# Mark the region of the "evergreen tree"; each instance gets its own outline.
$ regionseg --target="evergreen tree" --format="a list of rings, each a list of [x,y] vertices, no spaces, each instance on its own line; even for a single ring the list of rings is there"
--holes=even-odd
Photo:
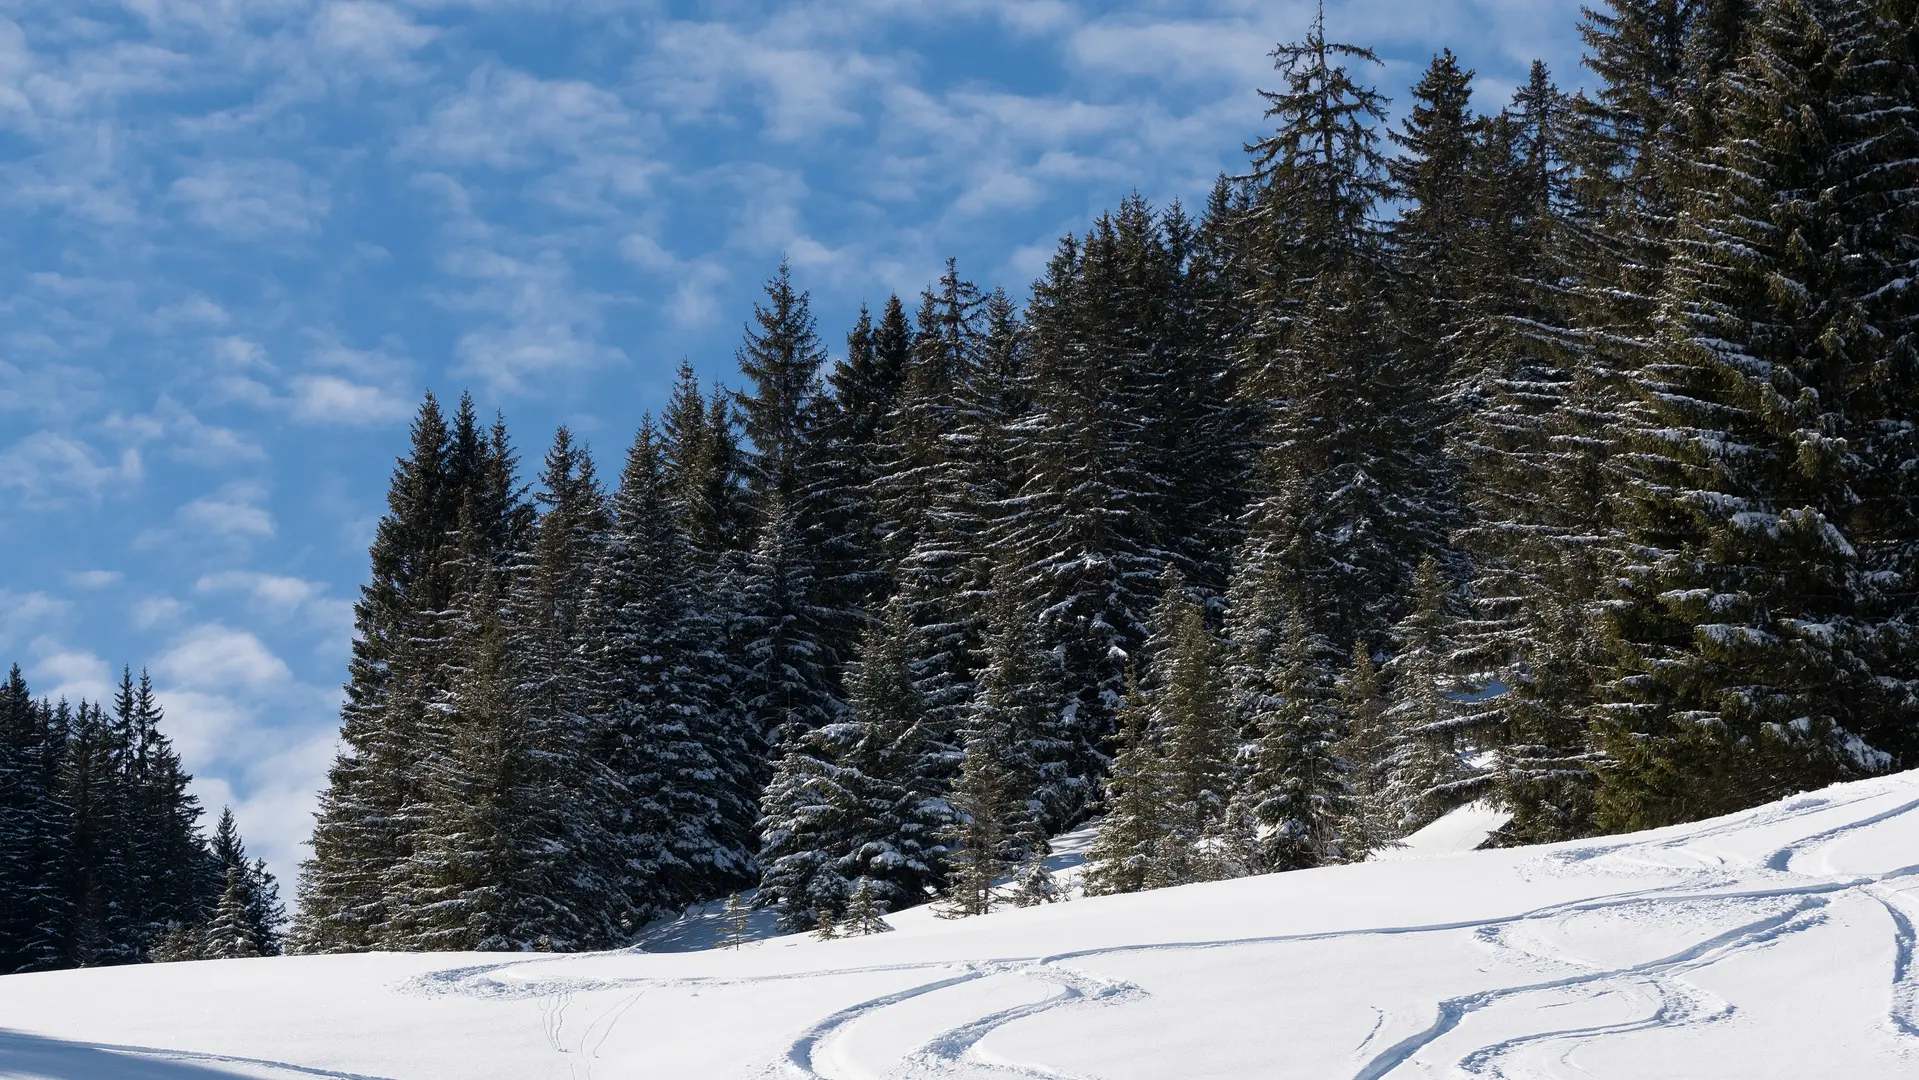
[[[752,492],[762,507],[775,503],[791,508],[798,506],[811,471],[820,388],[818,371],[826,356],[817,336],[808,294],[794,291],[789,267],[783,260],[774,278],[765,284],[766,306],[755,305],[753,322],[746,327],[744,342],[737,354],[740,369],[750,384],[747,391],[734,395],[743,415],[745,433],[752,446],[748,476]]]
[[[677,518],[659,444],[649,420],[643,424],[626,458],[601,564],[595,572],[585,644],[587,666],[594,674],[591,710],[595,755],[610,771],[617,803],[608,809],[627,891],[634,918],[684,907],[751,879],[758,759],[765,753],[755,731],[750,731],[733,695],[732,671],[724,651],[725,624],[709,606],[709,576],[699,571]]]
[[[846,707],[833,685],[832,659],[822,640],[829,632],[830,614],[812,602],[816,587],[815,565],[783,503],[767,505],[757,539],[743,566],[734,605],[737,624],[731,631],[738,657],[741,700],[752,732],[767,746],[785,746],[809,730],[835,720]]]
[[[842,930],[847,936],[864,936],[892,931],[892,927],[883,920],[887,910],[887,902],[878,895],[869,878],[861,876],[856,883],[849,899]]]
[[[1384,117],[1382,97],[1355,81],[1345,62],[1377,63],[1370,50],[1326,41],[1322,18],[1301,43],[1282,45],[1274,53],[1285,89],[1264,94],[1277,130],[1252,146],[1256,191],[1250,212],[1263,273],[1248,287],[1253,323],[1243,348],[1238,388],[1249,404],[1263,412],[1259,480],[1237,566],[1270,581],[1284,610],[1301,612],[1341,650],[1357,639],[1374,637],[1389,623],[1420,554],[1439,546],[1446,515],[1432,488],[1439,430],[1429,413],[1438,391],[1430,364],[1405,346],[1387,300],[1393,280],[1373,209],[1389,189],[1375,127]]]
[[[1410,612],[1393,628],[1394,653],[1384,669],[1389,681],[1386,707],[1381,715],[1389,747],[1383,767],[1387,805],[1398,818],[1392,833],[1400,837],[1426,824],[1486,786],[1487,774],[1469,772],[1463,762],[1461,699],[1467,689],[1456,678],[1459,612],[1456,592],[1435,558],[1427,557],[1419,566]]]
[[[745,943],[750,924],[752,907],[746,903],[737,891],[728,895],[722,911],[721,925],[723,930],[722,947],[738,949]]]
[[[1325,646],[1311,634],[1302,616],[1294,614],[1289,621],[1283,666],[1272,679],[1275,694],[1263,699],[1251,722],[1258,736],[1239,798],[1244,807],[1239,819],[1257,828],[1250,848],[1255,856],[1254,873],[1303,869],[1345,860],[1347,853],[1344,834],[1350,814],[1347,762],[1338,755],[1338,745],[1345,731],[1318,653]]]
[[[1159,218],[1136,197],[1115,215],[1102,217],[1084,239],[1064,238],[1035,292],[1028,319],[1033,392],[1033,412],[1018,425],[1021,483],[1008,508],[1004,544],[1019,557],[1024,579],[1017,587],[1039,615],[1040,643],[1060,657],[1065,694],[1060,710],[1075,740],[1070,775],[1089,782],[1101,772],[1117,709],[1125,696],[1127,665],[1142,657],[1160,570],[1174,557],[1161,538],[1167,461],[1154,445],[1164,439],[1160,421],[1170,389],[1152,338],[1179,277],[1179,254],[1168,245]]]
[[[409,806],[418,802],[416,779],[426,712],[442,691],[437,677],[446,629],[444,613],[451,609],[458,582],[453,549],[463,495],[449,484],[449,429],[436,399],[428,393],[412,426],[410,453],[396,465],[388,496],[388,511],[379,524],[370,553],[371,579],[355,606],[355,632],[341,727],[342,748],[331,768],[316,817],[312,858],[302,864],[299,916],[294,933],[300,951],[354,951],[377,947],[391,912],[387,905],[389,880],[408,853]]]
[[[0,974],[45,969],[59,965],[68,916],[67,897],[61,876],[67,867],[68,811],[62,799],[61,776],[67,745],[67,731],[56,724],[52,709],[33,699],[17,664],[0,687]]]
[[[1399,835],[1400,816],[1391,801],[1390,777],[1386,775],[1394,748],[1384,714],[1385,704],[1378,669],[1370,652],[1360,644],[1338,687],[1338,704],[1346,734],[1335,750],[1347,765],[1348,815],[1339,832],[1345,857],[1355,862],[1394,843]]]
[[[279,895],[278,884],[263,860],[250,860],[231,808],[223,808],[209,845],[211,878],[220,885],[220,902],[224,904],[230,878],[239,882],[241,906],[237,917],[259,955],[276,955],[281,952],[286,913]]]
[[[998,903],[997,885],[1020,862],[1026,846],[1019,828],[1027,800],[1006,760],[1010,750],[1008,730],[1000,723],[988,722],[974,726],[964,742],[964,760],[947,801],[954,818],[943,835],[950,851],[943,915],[963,916],[986,914]]]
[[[1207,850],[1222,822],[1233,787],[1233,764],[1237,746],[1236,732],[1212,638],[1200,606],[1177,571],[1167,573],[1165,592],[1155,616],[1155,652],[1147,676],[1149,724],[1160,736],[1165,805],[1161,809],[1167,827],[1159,842],[1153,874],[1154,884],[1175,884],[1218,876],[1217,858]]]
[[[1101,790],[1101,817],[1085,870],[1085,892],[1092,896],[1138,891],[1158,886],[1156,868],[1161,862],[1161,843],[1169,831],[1165,818],[1167,791],[1164,760],[1149,725],[1149,712],[1143,700],[1134,693],[1121,712],[1117,751]]]
[[[201,959],[238,959],[264,956],[262,945],[249,917],[250,897],[244,868],[231,867],[226,870],[226,884],[205,931],[200,949]]]
[[[127,885],[132,875],[126,861],[127,794],[120,762],[122,749],[114,730],[98,706],[83,701],[71,709],[64,700],[55,707],[55,718],[67,735],[68,748],[60,781],[61,801],[68,814],[64,904],[70,920],[62,935],[65,951],[61,966],[89,967],[139,960],[138,939],[130,927]]]
[[[691,365],[682,362],[671,399],[661,418],[661,451],[665,473],[693,552],[707,570],[717,569],[748,546],[752,520],[744,483],[744,464],[737,439],[731,394],[717,388],[710,397],[702,396]]]
[[[1598,793],[1601,822],[1618,829],[1703,817],[1889,766],[1914,749],[1910,635],[1902,625],[1885,634],[1878,621],[1897,607],[1850,537],[1884,526],[1861,518],[1858,488],[1881,483],[1856,453],[1884,423],[1905,423],[1904,401],[1889,412],[1884,371],[1911,358],[1910,319],[1880,301],[1890,265],[1910,265],[1912,237],[1885,226],[1881,200],[1848,198],[1879,186],[1875,173],[1912,164],[1884,158],[1886,97],[1869,72],[1891,60],[1895,46],[1864,2],[1768,3],[1752,30],[1751,53],[1723,79],[1722,135],[1687,172],[1656,338],[1631,380],[1638,406],[1612,476],[1633,558],[1608,611],[1620,658],[1604,694],[1605,742],[1614,759]]]
[[[127,877],[121,883],[126,939],[115,944],[116,961],[143,959],[147,942],[163,933],[169,924],[203,918],[212,901],[203,885],[206,848],[197,826],[202,807],[186,788],[191,779],[159,725],[164,717],[145,671],[135,685],[129,669],[125,669],[115,700],[111,734],[120,772],[122,824],[114,842]]]

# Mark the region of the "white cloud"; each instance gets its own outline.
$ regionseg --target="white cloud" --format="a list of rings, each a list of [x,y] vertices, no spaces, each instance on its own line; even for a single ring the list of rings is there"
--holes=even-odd
[[[420,25],[389,5],[361,0],[326,3],[313,17],[311,31],[315,43],[326,53],[363,70],[370,68],[388,77],[410,76],[417,73],[410,56],[439,36],[436,28]]]
[[[288,684],[292,678],[290,669],[252,633],[215,623],[193,627],[158,657],[153,665],[156,674],[175,684],[198,689],[238,688],[257,689]]]
[[[105,660],[85,650],[63,648],[47,642],[49,651],[35,660],[30,669],[29,683],[33,686],[36,694],[57,700],[104,702],[110,699],[115,681],[114,674]]]
[[[354,383],[333,375],[305,375],[294,377],[290,382],[294,397],[293,418],[306,422],[357,425],[372,425],[405,418],[410,412],[409,404],[386,389]]]
[[[480,166],[505,170],[529,169],[556,155],[578,158],[614,151],[636,151],[637,118],[615,93],[579,80],[545,80],[514,69],[488,65],[473,72],[464,88],[441,102],[424,125],[402,138],[402,152],[437,167]]]
[[[124,579],[124,575],[121,571],[100,569],[83,570],[66,574],[68,581],[77,587],[90,590],[102,589],[118,583]]]
[[[295,619],[324,637],[330,645],[350,640],[353,622],[352,603],[330,596],[328,583],[256,571],[233,570],[203,575],[195,584],[195,591],[204,594],[240,593],[248,597],[252,610],[281,621]]]
[[[44,592],[36,591],[22,594],[0,587],[0,648],[12,650],[22,641],[37,634],[49,624],[65,616],[71,609],[71,602]]]
[[[128,447],[114,464],[105,461],[93,447],[75,437],[52,431],[39,431],[0,451],[0,492],[13,490],[22,504],[31,508],[55,508],[99,497],[105,489],[139,480],[144,471],[138,450]]]
[[[218,160],[200,163],[192,172],[174,181],[169,189],[169,199],[183,206],[194,223],[235,239],[256,240],[280,234],[305,233],[314,230],[328,213],[330,201],[326,186],[293,162],[270,159],[253,160]]]
[[[102,428],[138,446],[159,442],[170,459],[202,466],[225,466],[239,462],[264,460],[267,454],[257,443],[230,428],[207,424],[170,396],[162,394],[151,413],[130,415],[112,414],[102,424]]]
[[[242,539],[271,537],[275,532],[274,520],[269,512],[255,503],[264,493],[252,487],[237,486],[226,489],[223,493],[199,497],[184,504],[176,511],[175,519],[180,527],[192,534]]]
[[[527,261],[494,251],[480,250],[460,253],[447,261],[447,270],[477,282],[470,292],[443,297],[444,304],[457,310],[481,313],[488,321],[462,335],[456,347],[460,370],[480,375],[498,393],[522,391],[530,379],[617,362],[624,354],[599,341],[601,297],[577,288],[569,265],[558,251],[548,250]]]
[[[187,610],[187,606],[177,599],[165,595],[140,599],[130,608],[130,617],[133,625],[138,629],[147,630],[163,624],[172,624]]]

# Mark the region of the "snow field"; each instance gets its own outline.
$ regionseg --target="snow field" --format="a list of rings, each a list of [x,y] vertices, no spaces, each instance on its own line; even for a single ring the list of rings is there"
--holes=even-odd
[[[1498,822],[1454,820],[1385,861],[943,920],[919,909],[894,916],[897,932],[858,939],[769,938],[734,950],[540,956],[471,954],[334,956],[207,962],[0,978],[0,1076],[63,1079],[201,1080],[237,1076],[426,1080],[672,1078],[903,1080],[934,1077],[1075,1080],[1526,1078],[1669,1080],[1919,1077],[1919,983],[1912,962],[1919,912],[1919,773],[1830,788],[1712,822],[1526,850],[1463,851]],[[690,949],[709,925],[700,912],[648,932],[658,947]]]

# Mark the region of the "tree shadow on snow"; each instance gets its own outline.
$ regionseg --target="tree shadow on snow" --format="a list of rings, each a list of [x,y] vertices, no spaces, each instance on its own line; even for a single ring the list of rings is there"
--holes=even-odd
[[[238,1077],[293,1076],[347,1077],[343,1074],[263,1062],[202,1062],[167,1051],[74,1042],[0,1029],[0,1077],[28,1080],[234,1080]]]

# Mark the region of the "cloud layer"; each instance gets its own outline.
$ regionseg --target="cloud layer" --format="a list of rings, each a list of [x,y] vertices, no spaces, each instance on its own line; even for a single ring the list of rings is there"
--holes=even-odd
[[[0,248],[0,643],[44,692],[97,696],[125,663],[151,666],[204,799],[234,803],[253,842],[289,875],[331,748],[357,585],[407,418],[426,387],[506,411],[528,462],[560,421],[605,449],[623,445],[643,411],[658,408],[681,357],[722,378],[760,282],[787,256],[835,345],[861,304],[922,287],[951,255],[978,281],[1022,292],[1056,239],[1135,189],[1154,201],[1197,200],[1258,130],[1271,43],[1303,33],[1311,1],[850,0],[681,6],[624,0],[78,0],[56,4],[0,0],[0,208],[13,224]],[[1333,33],[1376,46],[1388,62],[1371,76],[1396,97],[1445,44],[1479,70],[1482,95],[1496,106],[1538,55],[1575,83],[1577,0],[1350,0],[1328,4]]]

